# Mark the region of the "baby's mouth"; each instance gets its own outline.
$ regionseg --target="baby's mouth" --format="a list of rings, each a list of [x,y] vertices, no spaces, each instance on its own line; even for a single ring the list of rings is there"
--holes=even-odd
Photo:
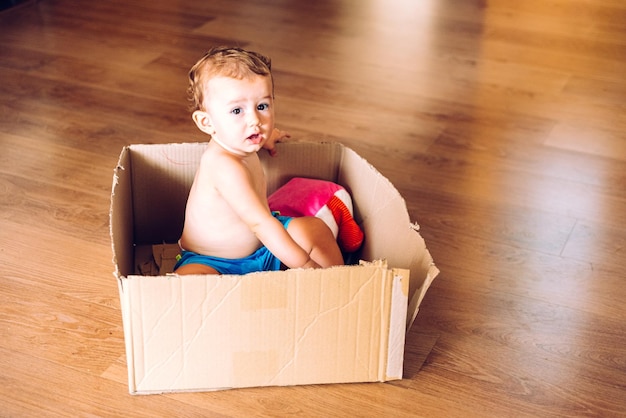
[[[259,144],[262,140],[263,137],[262,136],[260,133],[256,133],[251,135],[247,138],[251,143],[255,144]]]

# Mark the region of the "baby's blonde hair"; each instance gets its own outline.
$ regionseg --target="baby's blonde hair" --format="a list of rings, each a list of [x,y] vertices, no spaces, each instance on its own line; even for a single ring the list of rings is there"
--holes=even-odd
[[[272,80],[272,91],[273,89],[273,79],[271,71],[271,60],[267,57],[258,53],[235,47],[225,47],[221,46],[212,48],[192,67],[189,73],[189,85],[188,92],[192,111],[199,110],[203,110],[203,106],[208,82],[212,77],[221,76],[243,79],[254,75],[269,76]]]

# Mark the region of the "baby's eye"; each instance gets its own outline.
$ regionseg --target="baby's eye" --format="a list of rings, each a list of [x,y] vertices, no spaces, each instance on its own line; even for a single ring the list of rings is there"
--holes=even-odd
[[[262,103],[257,106],[257,110],[261,111],[266,110],[269,108],[269,104],[267,103]]]
[[[236,108],[232,110],[231,109],[231,113],[235,115],[239,115],[242,111],[242,109],[240,108]]]

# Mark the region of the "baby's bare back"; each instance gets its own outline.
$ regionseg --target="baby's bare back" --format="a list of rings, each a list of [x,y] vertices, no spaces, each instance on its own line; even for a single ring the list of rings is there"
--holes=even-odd
[[[239,164],[248,172],[248,176],[243,177],[251,181],[241,187],[242,194],[251,190],[267,209],[266,190],[264,174],[256,153],[242,161],[230,158],[225,162],[222,153],[207,149],[202,159],[188,198],[185,216],[185,224],[180,243],[183,249],[202,254],[226,258],[241,258],[249,255],[261,246],[261,242],[233,208],[235,204],[240,211],[245,203],[231,202],[226,201],[220,192],[220,177],[216,171],[224,168],[224,164]],[[236,183],[228,185],[230,190],[237,187]]]

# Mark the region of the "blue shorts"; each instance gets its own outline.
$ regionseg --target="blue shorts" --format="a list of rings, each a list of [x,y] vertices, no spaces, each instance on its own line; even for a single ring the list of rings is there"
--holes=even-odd
[[[189,264],[202,264],[213,268],[221,274],[233,274],[240,275],[260,271],[276,271],[281,269],[281,261],[276,257],[264,246],[263,246],[247,257],[236,259],[231,259],[204,255],[189,251],[183,250],[179,259],[174,268],[174,271],[180,267]],[[292,219],[291,217],[281,216],[276,213],[272,213],[283,225],[286,229]]]

